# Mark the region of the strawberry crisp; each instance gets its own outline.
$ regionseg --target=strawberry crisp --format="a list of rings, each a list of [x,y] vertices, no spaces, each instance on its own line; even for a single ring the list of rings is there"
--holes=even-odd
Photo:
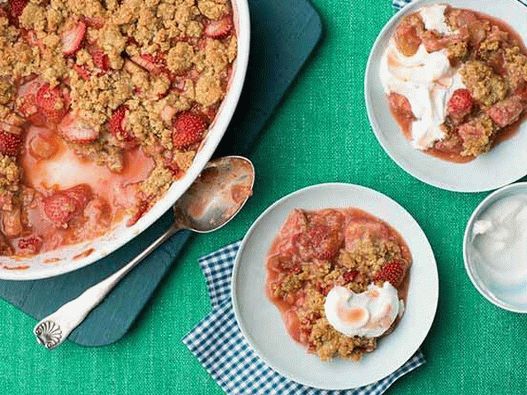
[[[126,217],[131,226],[168,190],[172,182],[182,177],[191,164],[225,96],[237,52],[232,6],[229,0],[84,0],[10,0],[0,4],[0,173],[0,256],[27,256],[98,237]]]
[[[348,208],[344,209],[326,209],[314,211],[293,210],[282,227],[269,252],[267,260],[267,295],[280,311],[287,330],[291,337],[324,360],[340,357],[357,361],[365,354],[376,350],[378,338],[391,332],[401,317],[409,279],[408,271],[411,265],[411,254],[403,239],[394,229],[379,219],[359,209]],[[385,295],[389,295],[390,290],[393,296],[379,301]]]
[[[514,134],[527,111],[527,52],[519,35],[504,22],[477,12],[438,4],[424,7],[412,14],[406,16],[397,27],[383,58],[381,69],[381,78],[393,115],[414,147],[440,158],[456,162],[467,162],[488,151],[492,146]]]

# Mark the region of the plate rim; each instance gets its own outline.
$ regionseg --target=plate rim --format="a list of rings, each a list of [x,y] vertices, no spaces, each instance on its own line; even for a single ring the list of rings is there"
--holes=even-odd
[[[374,61],[373,55],[387,31],[393,27],[396,22],[409,13],[420,7],[421,4],[425,4],[430,2],[430,0],[413,0],[395,13],[385,24],[378,34],[371,48],[366,65],[363,84],[365,105],[368,118],[371,128],[376,139],[383,150],[396,165],[412,177],[428,185],[444,190],[461,193],[477,193],[493,191],[515,182],[521,179],[527,175],[527,167],[523,176],[513,176],[506,180],[491,186],[469,188],[461,186],[452,185],[447,182],[434,180],[426,176],[421,175],[410,166],[408,166],[388,147],[388,143],[380,137],[380,132],[381,128],[373,114],[373,103],[369,93],[371,90],[368,77],[371,75]],[[508,6],[524,5],[517,0],[509,0]],[[438,0],[437,3],[444,4],[449,4],[448,0]],[[526,44],[527,44],[527,38],[523,37]]]
[[[426,323],[425,328],[422,333],[422,337],[416,349],[411,351],[409,358],[412,357],[426,339],[431,329],[437,314],[439,298],[439,277],[436,258],[434,252],[426,234],[419,224],[407,210],[395,200],[381,192],[375,190],[371,188],[356,184],[339,182],[329,182],[310,185],[296,190],[281,197],[264,210],[253,223],[243,238],[236,256],[230,282],[231,282],[230,298],[232,305],[236,322],[244,339],[253,352],[269,367],[284,377],[299,384],[323,390],[334,391],[360,388],[364,386],[369,385],[388,376],[396,371],[408,361],[406,359],[383,377],[364,382],[358,386],[351,388],[347,386],[321,386],[312,382],[304,381],[300,381],[296,378],[278,368],[267,359],[256,345],[252,338],[244,326],[236,296],[237,288],[237,281],[242,253],[259,223],[272,211],[287,200],[295,196],[306,192],[313,189],[332,187],[341,187],[345,188],[358,189],[373,195],[380,195],[381,198],[387,199],[393,203],[415,223],[420,230],[429,253],[433,260],[433,273],[434,281],[433,310],[430,316],[430,321]]]

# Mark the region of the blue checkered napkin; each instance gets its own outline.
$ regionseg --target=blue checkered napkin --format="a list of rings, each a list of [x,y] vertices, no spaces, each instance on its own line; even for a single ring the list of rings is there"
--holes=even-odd
[[[403,8],[406,5],[412,2],[414,0],[393,0],[393,4],[394,8],[399,9]],[[527,0],[516,0],[523,4],[527,6]]]
[[[245,395],[256,394],[297,394],[320,395],[379,395],[383,393],[400,377],[425,363],[424,357],[419,350],[411,359],[395,372],[376,383],[358,389],[343,391],[324,391],[305,386],[289,380],[268,367],[252,350],[247,343],[237,325],[230,298],[230,284],[234,261],[241,242],[236,242],[200,259],[199,263],[206,280],[213,311],[206,317],[188,334],[184,337],[183,342],[196,357],[214,379],[227,394]]]

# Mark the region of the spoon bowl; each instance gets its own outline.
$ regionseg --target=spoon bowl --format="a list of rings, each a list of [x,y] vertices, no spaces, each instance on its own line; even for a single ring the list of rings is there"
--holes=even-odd
[[[224,226],[234,218],[252,194],[255,177],[254,165],[247,159],[239,156],[229,156],[220,158],[212,161],[205,167],[200,176],[181,198],[174,204],[175,225],[181,228],[189,229],[198,233],[208,233],[216,230]]]

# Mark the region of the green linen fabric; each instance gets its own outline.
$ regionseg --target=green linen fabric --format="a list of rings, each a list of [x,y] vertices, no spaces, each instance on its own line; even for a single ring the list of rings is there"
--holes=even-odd
[[[0,360],[2,389],[4,393],[127,394],[220,394],[221,390],[182,344],[180,339],[210,310],[205,284],[196,261],[199,257],[243,236],[250,225],[267,206],[282,196],[307,185],[335,181],[361,184],[385,193],[407,208],[420,224],[428,236],[436,255],[440,279],[440,298],[436,320],[423,348],[429,363],[395,383],[390,392],[400,394],[502,394],[526,393],[527,377],[524,370],[527,351],[527,317],[503,311],[490,304],[474,289],[464,271],[462,255],[462,239],[466,220],[485,194],[461,194],[444,191],[423,184],[405,173],[390,160],[376,141],[368,122],[363,97],[363,76],[369,51],[377,34],[393,13],[389,0],[313,0],[324,21],[325,33],[320,46],[255,146],[251,155],[257,170],[255,193],[245,209],[233,223],[214,234],[194,237],[138,322],[128,336],[116,344],[103,348],[83,348],[69,343],[50,353],[37,345],[31,333],[34,321],[5,302],[0,302]]]

